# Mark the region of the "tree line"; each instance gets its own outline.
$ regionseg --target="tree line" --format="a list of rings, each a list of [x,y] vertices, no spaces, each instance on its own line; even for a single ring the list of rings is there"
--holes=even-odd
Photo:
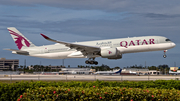
[[[113,68],[111,68],[107,65],[103,64],[100,66],[89,66],[79,65],[76,67],[81,68],[88,68],[95,69],[97,71],[108,71],[116,69],[129,69],[131,68],[136,69],[134,68],[139,69],[145,69],[154,70],[161,71],[162,74],[167,74],[169,70],[170,69],[168,65],[151,66],[144,67],[140,65],[140,66],[135,65],[131,66],[124,67],[122,68],[117,66]],[[38,72],[57,72],[61,71],[61,68],[71,68],[70,65],[67,67],[61,66],[63,65],[59,66],[53,66],[53,67],[52,69],[50,64],[50,66],[36,65],[32,65],[29,67],[33,67],[31,68],[28,67],[30,66],[23,66],[21,65],[17,67],[14,71],[20,71],[29,73]]]

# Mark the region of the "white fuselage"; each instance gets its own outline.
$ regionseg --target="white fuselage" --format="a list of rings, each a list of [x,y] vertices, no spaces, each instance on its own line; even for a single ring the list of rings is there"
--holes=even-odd
[[[100,49],[113,48],[117,48],[117,49],[121,54],[130,53],[143,52],[154,51],[167,50],[172,48],[175,47],[175,43],[171,42],[170,40],[165,37],[159,36],[145,36],[143,37],[122,38],[116,39],[101,40],[82,42],[78,42],[74,44],[76,44],[92,46],[99,47]],[[30,56],[43,58],[56,59],[75,58],[86,58],[88,57],[81,52],[81,51],[67,47],[64,45],[57,43],[57,44],[32,47],[30,47],[22,49],[24,51],[28,51],[29,53],[28,55]],[[100,57],[100,55],[95,55],[92,57]]]

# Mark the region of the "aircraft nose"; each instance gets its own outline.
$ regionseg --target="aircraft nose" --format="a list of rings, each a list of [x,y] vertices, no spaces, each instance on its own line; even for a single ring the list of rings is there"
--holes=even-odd
[[[171,43],[172,47],[175,47],[177,45],[175,43]]]

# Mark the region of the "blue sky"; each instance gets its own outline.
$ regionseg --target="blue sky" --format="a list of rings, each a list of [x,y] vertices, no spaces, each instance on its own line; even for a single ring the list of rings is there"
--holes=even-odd
[[[99,61],[99,65],[104,64],[114,68],[116,66],[123,67],[135,65],[144,65],[146,60],[147,66],[157,66],[161,64],[166,64],[170,66],[174,66],[174,62],[176,62],[176,66],[180,66],[179,60],[180,60],[179,48],[180,28],[180,13],[179,11],[180,7],[179,5],[180,1],[176,0],[171,1],[167,0],[152,0],[148,1],[140,0],[0,0],[0,50],[0,57],[4,57],[8,59],[20,59],[20,65],[24,65],[24,59],[26,59],[28,65],[33,65],[40,64],[40,60],[43,65],[62,65],[62,60],[41,59],[41,58],[30,57],[12,54],[10,52],[2,49],[7,48],[17,49],[17,48],[8,31],[7,32],[7,27],[15,27],[37,46],[44,45],[53,44],[55,43],[43,39],[40,33],[43,33],[55,39],[68,42],[83,41],[96,40],[103,39],[120,38],[137,36],[141,36],[158,35],[167,37],[177,44],[175,48],[168,50],[166,59],[163,58],[163,51],[151,52],[140,53],[124,54],[122,59],[118,60],[111,60],[100,58],[95,59]],[[65,59],[65,66],[71,65],[69,66],[75,67],[78,65],[85,65],[84,61],[87,59]]]

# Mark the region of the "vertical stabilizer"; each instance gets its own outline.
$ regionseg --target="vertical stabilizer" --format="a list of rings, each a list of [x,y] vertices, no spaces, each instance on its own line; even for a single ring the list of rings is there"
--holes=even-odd
[[[117,73],[121,73],[122,69],[118,70],[120,71],[114,72]]]
[[[18,48],[20,50],[24,48],[31,47],[35,47],[35,45],[29,40],[21,33],[14,27],[9,27],[7,28],[10,33]]]

